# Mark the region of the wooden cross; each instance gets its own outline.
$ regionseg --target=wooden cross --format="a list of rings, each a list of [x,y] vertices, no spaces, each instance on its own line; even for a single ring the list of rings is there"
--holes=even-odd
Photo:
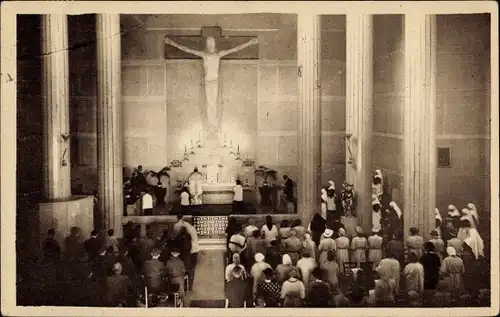
[[[215,26],[213,27],[202,27],[200,36],[172,36],[171,39],[177,43],[196,50],[202,50],[205,48],[206,38],[210,36],[215,38],[216,45],[218,50],[226,50],[242,44],[248,41],[255,37],[249,36],[223,36],[221,27]],[[259,59],[259,48],[257,44],[246,48],[238,52],[222,57],[222,59]],[[165,59],[199,59],[199,57],[180,50],[170,45],[165,45]]]

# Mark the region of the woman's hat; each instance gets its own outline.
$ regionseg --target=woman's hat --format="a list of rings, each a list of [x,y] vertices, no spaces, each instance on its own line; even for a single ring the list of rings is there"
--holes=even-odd
[[[324,236],[324,237],[328,238],[332,237],[333,233],[333,230],[329,229],[326,229],[323,234]]]

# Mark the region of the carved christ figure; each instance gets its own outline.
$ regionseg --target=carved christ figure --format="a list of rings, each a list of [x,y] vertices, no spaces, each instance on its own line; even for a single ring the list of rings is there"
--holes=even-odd
[[[218,51],[216,47],[215,39],[212,35],[206,38],[206,45],[205,50],[194,50],[174,42],[173,40],[167,37],[165,39],[165,43],[175,47],[185,52],[201,57],[203,61],[204,73],[206,103],[207,121],[207,128],[208,132],[218,132],[217,115],[217,102],[219,87],[219,73],[220,59],[225,56],[239,51],[249,46],[258,44],[258,39],[256,38],[230,49],[226,50]]]

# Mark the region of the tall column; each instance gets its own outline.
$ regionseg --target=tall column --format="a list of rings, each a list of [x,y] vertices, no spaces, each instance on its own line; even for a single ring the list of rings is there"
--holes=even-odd
[[[47,200],[39,203],[38,227],[28,228],[28,230],[39,230],[38,236],[44,236],[48,229],[56,229],[55,238],[62,244],[66,236],[70,234],[71,228],[77,227],[86,235],[93,227],[93,198],[86,196],[72,196],[71,189],[70,135],[69,110],[69,76],[68,53],[68,33],[67,16],[60,14],[41,15],[42,35],[42,60],[43,64],[42,75],[43,115],[43,152],[44,156],[43,168],[45,196]]]
[[[70,158],[70,143],[69,138],[70,134],[69,119],[69,100],[68,96],[69,88],[68,47],[68,35],[67,16],[62,14],[52,14],[50,15],[42,15],[41,19],[42,29],[42,82],[44,131],[43,136],[43,149],[44,161],[43,170],[45,190],[45,198],[52,200],[69,199],[71,195]]]
[[[404,130],[404,220],[405,235],[411,226],[419,228],[424,237],[428,237],[434,225],[436,174],[436,153],[435,136],[436,132],[435,85],[436,70],[435,66],[436,54],[436,24],[434,15],[416,14],[405,14],[405,107]]]
[[[101,229],[114,229],[117,236],[121,236],[122,228],[121,220],[123,212],[122,138],[123,140],[122,123],[121,86],[121,64],[120,21],[119,14],[98,14],[96,18],[97,46],[97,107],[98,165],[99,193],[98,202]]]
[[[371,155],[373,114],[373,42],[372,15],[362,14],[348,14],[346,18],[346,132],[348,136],[346,140],[346,177],[348,182],[353,184],[356,195],[356,211],[359,225],[366,231],[372,230],[371,216],[372,204],[372,159]]]
[[[299,91],[298,142],[298,188],[297,193],[299,218],[307,225],[316,211],[319,211],[321,160],[321,119],[320,94],[320,16],[312,13],[300,13],[298,17],[298,84]]]

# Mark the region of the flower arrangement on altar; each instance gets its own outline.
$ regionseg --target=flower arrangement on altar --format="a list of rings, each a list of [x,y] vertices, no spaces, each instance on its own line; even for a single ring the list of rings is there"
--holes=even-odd
[[[247,167],[250,167],[254,165],[254,160],[253,160],[249,158],[245,158],[247,159],[243,160],[243,165]]]
[[[174,160],[171,162],[171,166],[175,168],[180,167],[182,167],[182,162],[179,160]]]

